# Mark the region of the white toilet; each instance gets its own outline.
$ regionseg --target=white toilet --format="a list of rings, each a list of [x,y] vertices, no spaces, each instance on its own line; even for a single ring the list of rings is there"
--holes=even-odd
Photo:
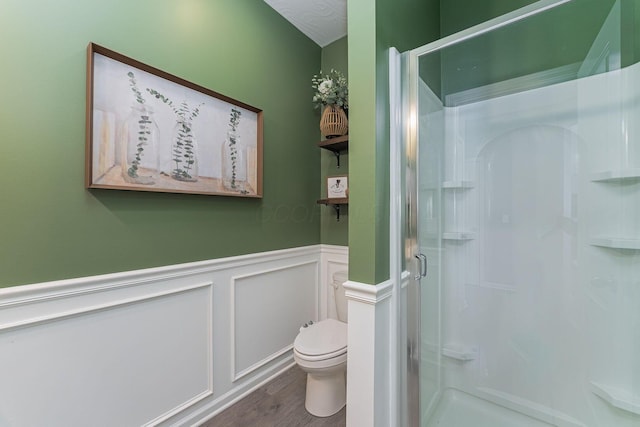
[[[307,377],[305,407],[310,414],[320,417],[330,416],[341,410],[346,404],[346,381],[347,341],[347,301],[343,284],[347,279],[347,271],[341,271],[333,274],[333,284],[338,320],[328,319],[302,327],[294,342],[294,359],[303,371],[307,372]]]

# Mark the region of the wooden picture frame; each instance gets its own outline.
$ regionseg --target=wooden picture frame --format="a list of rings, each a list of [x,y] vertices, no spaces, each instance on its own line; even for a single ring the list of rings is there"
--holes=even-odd
[[[90,42],[87,49],[86,166],[85,186],[91,188],[217,195],[262,198],[263,140],[263,123],[262,110],[220,94]]]
[[[342,199],[348,197],[348,175],[340,175],[338,176],[327,176],[327,199]]]

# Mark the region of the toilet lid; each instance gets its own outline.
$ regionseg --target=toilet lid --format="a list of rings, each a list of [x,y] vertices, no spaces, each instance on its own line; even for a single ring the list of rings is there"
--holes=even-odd
[[[294,348],[298,353],[313,356],[328,354],[337,352],[344,349],[346,350],[347,344],[347,324],[333,319],[326,319],[301,330],[294,342]]]

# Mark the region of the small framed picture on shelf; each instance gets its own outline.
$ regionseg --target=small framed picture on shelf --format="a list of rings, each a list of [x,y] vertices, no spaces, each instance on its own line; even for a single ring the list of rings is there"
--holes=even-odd
[[[348,178],[345,174],[340,176],[331,176],[327,177],[327,198],[331,199],[340,198],[348,198]]]

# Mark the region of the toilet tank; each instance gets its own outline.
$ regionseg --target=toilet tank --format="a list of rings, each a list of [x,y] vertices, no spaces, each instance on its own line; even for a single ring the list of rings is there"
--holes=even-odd
[[[336,308],[338,319],[343,322],[347,322],[347,299],[345,293],[345,289],[343,285],[348,279],[348,271],[338,271],[333,274],[333,281],[332,285],[334,289]]]

